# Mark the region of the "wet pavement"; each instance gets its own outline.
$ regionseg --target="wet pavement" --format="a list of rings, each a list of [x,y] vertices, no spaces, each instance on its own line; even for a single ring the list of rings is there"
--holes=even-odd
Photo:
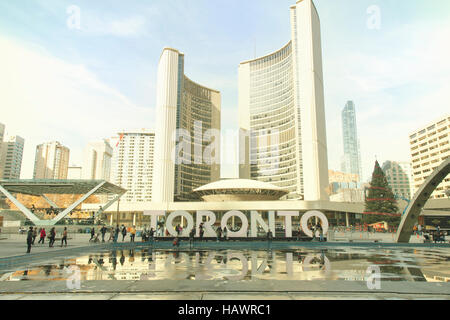
[[[186,242],[177,250],[173,249],[170,242],[160,242],[154,245],[121,243],[117,245],[89,244],[85,235],[80,235],[69,242],[69,248],[48,249],[47,247],[35,248],[33,254],[11,257],[12,249],[24,246],[14,240],[0,243],[0,299],[69,299],[120,300],[124,299],[215,300],[219,299],[232,300],[350,299],[450,299],[450,250],[449,246],[414,244],[399,246],[392,244],[310,243],[274,242],[270,248],[266,242],[245,243],[235,242],[225,243],[198,243],[191,248]]]

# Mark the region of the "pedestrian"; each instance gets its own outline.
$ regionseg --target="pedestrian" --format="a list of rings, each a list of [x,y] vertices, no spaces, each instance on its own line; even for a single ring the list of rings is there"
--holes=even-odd
[[[37,236],[38,232],[37,233],[37,228],[36,226],[33,230],[32,237],[32,245],[36,244],[35,243],[35,240]]]
[[[117,243],[120,231],[119,226],[120,225],[117,225],[114,233],[114,242]]]
[[[417,228],[419,236],[422,236],[422,226],[420,223],[418,226],[418,230]]]
[[[33,240],[33,227],[30,227],[27,234],[27,253],[31,253],[31,248]]]
[[[313,236],[312,239],[313,242],[314,240],[315,242],[317,229],[317,225],[312,225],[312,228],[311,228]]]
[[[195,232],[196,232],[195,228],[192,228],[192,229],[189,234],[189,239],[190,247],[192,246],[194,242]]]
[[[149,239],[152,244],[154,240],[155,231],[152,227],[149,232]]]
[[[177,237],[179,237],[181,232],[181,226],[178,224],[175,228],[176,234],[177,232]]]
[[[122,226],[122,238],[123,236],[122,240],[124,243],[124,240],[127,234],[127,230],[125,226],[123,224]]]
[[[174,239],[173,244],[174,247],[179,247],[180,245],[180,240],[178,236]]]
[[[95,229],[93,226],[91,229],[90,235],[91,233],[91,237],[89,241],[89,242],[92,241],[95,235]]]
[[[53,248],[53,245],[55,241],[56,236],[56,232],[54,227],[50,230],[49,241],[49,247]]]
[[[61,243],[61,247],[63,247],[63,243],[65,243],[65,247],[67,247],[67,227],[65,227],[63,232],[62,235]]]
[[[202,222],[199,227],[199,231],[200,239],[201,243],[203,241],[204,231],[204,223]]]
[[[319,241],[322,242],[324,241],[324,238],[323,229],[320,223],[318,223],[317,226],[319,233]]]
[[[132,226],[130,230],[130,242],[134,242],[135,236],[136,235],[136,231],[135,226]]]
[[[217,241],[218,243],[221,239],[222,235],[222,231],[221,226],[219,226],[216,231],[217,235]]]
[[[300,225],[297,232],[297,240],[298,242],[301,238],[301,234],[302,230]]]
[[[228,230],[226,226],[225,226],[223,230],[223,235],[226,242],[228,239]]]
[[[40,239],[38,243],[38,244],[42,242],[43,245],[45,241],[46,233],[45,228],[42,228],[40,232]]]
[[[105,242],[105,235],[107,231],[107,229],[105,225],[103,225],[101,229],[100,230],[100,231],[102,235],[102,242]]]
[[[271,232],[270,228],[267,234],[268,246],[271,247],[272,243],[273,235],[272,230]]]

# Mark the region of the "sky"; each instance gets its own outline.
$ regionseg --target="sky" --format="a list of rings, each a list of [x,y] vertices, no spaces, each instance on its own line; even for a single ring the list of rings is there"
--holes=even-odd
[[[82,151],[89,141],[108,138],[125,129],[154,128],[156,95],[156,75],[159,58],[164,47],[174,47],[185,54],[185,73],[191,80],[222,92],[222,130],[224,137],[222,148],[222,178],[238,177],[236,143],[238,96],[238,66],[240,62],[276,51],[290,41],[290,25],[289,8],[295,0],[115,0],[103,1],[81,0],[0,0],[0,123],[5,123],[7,134],[26,138],[21,178],[32,178],[36,144],[48,141],[59,141],[71,149],[70,164],[82,164]],[[348,100],[355,101],[364,181],[370,178],[376,158],[382,164],[385,160],[410,161],[409,133],[450,113],[450,0],[425,1],[421,0],[315,0],[321,23],[329,169],[339,170],[343,152],[341,112]]]

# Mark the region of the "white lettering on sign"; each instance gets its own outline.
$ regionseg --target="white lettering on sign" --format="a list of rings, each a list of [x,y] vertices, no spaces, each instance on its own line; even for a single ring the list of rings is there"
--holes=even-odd
[[[216,216],[214,212],[210,211],[196,211],[196,222],[194,223],[193,215],[185,211],[175,211],[168,215],[165,222],[166,228],[171,236],[177,236],[173,222],[177,217],[183,217],[187,220],[187,225],[183,230],[181,236],[188,237],[191,230],[195,226],[197,238],[199,235],[199,227],[202,222],[205,232],[203,237],[216,237],[216,232],[213,227],[216,222]],[[222,230],[227,227],[227,234],[229,238],[244,238],[248,237],[249,222],[247,216],[240,211],[230,211],[224,214],[220,222]],[[267,223],[257,211],[250,211],[250,234],[253,238],[258,236],[258,227],[261,227],[266,234],[270,230],[275,237],[275,211],[268,211],[268,219]],[[328,220],[325,214],[319,211],[308,211],[301,217],[300,222],[303,231],[308,237],[313,237],[313,233],[308,226],[308,220],[313,217],[320,219],[324,236],[328,233],[329,225]],[[285,238],[292,238],[292,218],[300,215],[299,211],[280,211],[276,214],[284,219]],[[144,211],[144,215],[151,216],[150,227],[156,229],[157,222],[159,217],[166,217],[166,211]],[[235,217],[241,221],[240,226],[240,230],[236,231],[229,230],[229,220]]]

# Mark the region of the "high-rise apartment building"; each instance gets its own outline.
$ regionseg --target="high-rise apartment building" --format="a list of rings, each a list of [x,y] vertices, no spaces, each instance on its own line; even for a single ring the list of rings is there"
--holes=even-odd
[[[184,74],[184,54],[174,49],[164,48],[159,63],[157,81],[157,128],[156,132],[154,185],[159,187],[153,189],[153,201],[163,203],[177,201],[188,201],[196,198],[191,192],[197,188],[220,179],[220,154],[221,96],[220,92],[195,83]]]
[[[414,192],[417,192],[418,190],[430,174],[445,160],[450,156],[450,115],[447,115],[413,132],[410,136],[410,146],[412,161]],[[446,197],[445,191],[450,188],[450,176],[447,176],[441,184],[436,189],[430,197],[437,199]]]
[[[110,181],[111,165],[111,161],[113,153],[113,149],[110,145],[105,139],[101,141],[95,141],[88,143],[88,144],[84,151],[84,160],[82,172],[82,178],[88,180],[103,180]]]
[[[114,184],[122,187],[128,190],[121,200],[127,202],[148,202],[152,201],[154,155],[155,132],[150,130],[122,131],[118,136],[109,141],[114,148],[112,160],[112,172],[111,179]]]
[[[5,125],[1,123],[0,124],[0,177],[4,176],[3,175],[3,166],[1,162],[2,161],[1,156],[2,158],[2,154],[3,140],[5,132]]]
[[[80,166],[73,165],[68,167],[68,172],[67,179],[70,180],[81,180],[82,178],[82,167]]]
[[[411,200],[414,194],[412,180],[412,176],[411,163],[407,162],[386,161],[383,165],[382,168],[386,176],[388,182],[392,190],[393,194],[397,196],[400,199],[406,199]]]
[[[24,139],[18,136],[14,136],[7,139],[7,141],[3,142],[1,151],[0,156],[1,161],[2,173],[1,178],[6,180],[7,179],[20,179],[20,175],[21,171],[23,154],[24,150]]]
[[[319,15],[312,0],[301,0],[291,7],[291,40],[281,49],[268,55],[241,63],[239,67],[239,123],[241,131],[240,146],[240,177],[267,182],[289,190],[288,199],[327,200],[328,172],[327,146],[323,82],[321,36]]]
[[[33,179],[45,179],[62,180],[67,179],[70,151],[69,149],[58,142],[50,142],[36,146],[36,152]]]
[[[357,174],[361,178],[362,171],[361,164],[361,159],[360,148],[357,131],[355,103],[352,101],[348,101],[345,107],[342,112],[342,127],[343,137],[344,155],[342,159],[341,170],[344,172],[352,174]]]

